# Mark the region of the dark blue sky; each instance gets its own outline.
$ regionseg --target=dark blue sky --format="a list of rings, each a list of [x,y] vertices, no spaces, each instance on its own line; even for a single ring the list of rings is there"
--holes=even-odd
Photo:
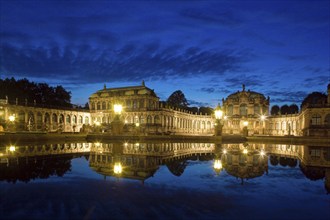
[[[232,0],[214,1],[122,1],[115,2],[105,1],[31,1],[0,0],[0,77],[25,77],[36,82],[44,82],[54,85],[60,84],[72,92],[72,103],[82,104],[87,102],[89,95],[102,88],[104,83],[109,87],[114,87],[140,84],[144,79],[147,86],[154,89],[163,101],[175,90],[181,89],[191,104],[215,106],[217,102],[231,93],[241,90],[241,83],[246,84],[246,88],[263,93],[271,98],[271,104],[299,103],[307,94],[313,91],[326,92],[326,87],[329,82],[330,70],[330,47],[329,43],[330,15],[330,1],[293,1],[289,0],[267,1],[236,1]]]

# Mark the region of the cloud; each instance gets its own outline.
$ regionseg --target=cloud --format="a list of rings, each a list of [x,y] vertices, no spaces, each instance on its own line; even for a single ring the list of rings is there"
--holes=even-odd
[[[277,91],[270,91],[266,94],[270,96],[270,100],[272,104],[279,103],[287,103],[285,104],[295,103],[300,104],[303,100],[308,94],[306,91],[294,91],[296,92],[279,90]]]
[[[205,106],[203,107],[207,106],[211,106],[210,103],[205,102],[201,102],[193,100],[187,100],[189,104],[189,106],[195,106],[200,107]]]
[[[180,12],[180,15],[186,18],[193,19],[191,20],[197,21],[208,24],[215,24],[219,25],[220,24],[226,26],[236,26],[242,23],[242,21],[230,11],[228,10],[224,11],[218,10],[214,10],[211,8],[204,9],[190,8],[186,8]]]
[[[88,82],[121,81],[133,81],[145,79],[165,79],[173,77],[182,77],[211,75],[219,75],[239,69],[248,58],[246,53],[240,53],[240,51],[229,51],[217,49],[209,50],[204,50],[198,47],[190,47],[177,50],[171,45],[167,47],[162,47],[158,42],[148,44],[140,45],[136,43],[127,44],[119,49],[113,48],[95,48],[90,45],[86,44],[78,46],[67,46],[63,48],[58,46],[54,46],[49,48],[43,47],[33,48],[35,47],[22,48],[7,44],[3,45],[0,49],[0,59],[2,63],[0,71],[5,75],[10,75],[15,74],[24,77],[55,77],[60,80],[66,80],[69,82]]]

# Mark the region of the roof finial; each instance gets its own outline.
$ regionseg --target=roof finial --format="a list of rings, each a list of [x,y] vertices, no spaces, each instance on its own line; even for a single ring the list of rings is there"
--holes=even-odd
[[[104,90],[106,90],[106,84],[104,84]]]
[[[245,90],[245,84],[242,84],[242,88],[244,92]]]
[[[143,79],[142,82],[142,86],[145,86],[145,83]]]

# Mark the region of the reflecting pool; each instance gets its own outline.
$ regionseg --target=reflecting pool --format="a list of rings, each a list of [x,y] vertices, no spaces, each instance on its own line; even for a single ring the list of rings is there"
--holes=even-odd
[[[123,219],[288,219],[330,219],[330,147],[280,144],[242,143],[228,144],[202,143],[140,143],[114,142],[112,143],[73,143],[0,146],[0,219],[16,218],[69,219],[96,219],[100,218]]]

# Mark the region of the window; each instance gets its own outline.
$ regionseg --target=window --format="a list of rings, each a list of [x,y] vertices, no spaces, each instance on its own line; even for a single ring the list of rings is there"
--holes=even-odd
[[[66,123],[71,123],[70,116],[68,114],[66,117]]]
[[[233,105],[229,105],[227,110],[227,114],[230,116],[234,115],[233,114]]]
[[[99,102],[97,102],[97,106],[96,110],[100,110],[101,108],[101,103]]]
[[[254,108],[254,114],[260,115],[260,106],[259,105],[255,105]]]
[[[313,114],[315,115],[312,115],[311,124],[314,125],[320,125],[321,123],[321,116],[317,114]]]
[[[106,102],[102,102],[102,109],[105,110],[106,110]]]
[[[246,104],[241,104],[240,107],[240,115],[242,116],[246,116],[247,114],[247,108]]]

